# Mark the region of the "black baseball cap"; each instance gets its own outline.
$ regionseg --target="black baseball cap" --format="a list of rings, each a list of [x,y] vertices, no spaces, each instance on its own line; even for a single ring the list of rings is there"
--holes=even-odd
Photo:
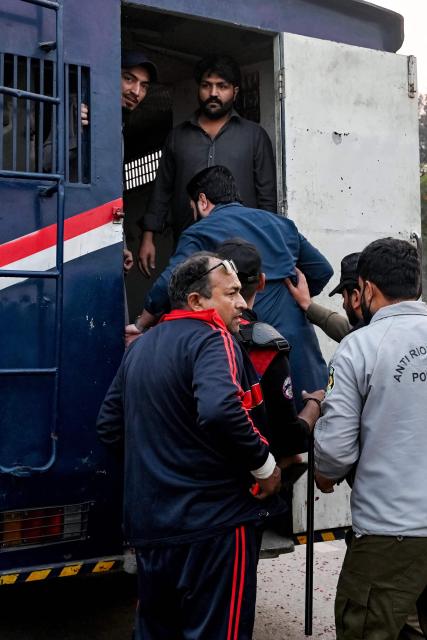
[[[344,257],[341,262],[341,276],[339,284],[329,293],[330,297],[338,293],[342,293],[342,292],[348,285],[356,287],[358,282],[358,277],[357,266],[360,252],[348,254]]]
[[[148,59],[144,53],[137,51],[126,50],[122,50],[121,59],[121,65],[122,69],[128,69],[133,67],[140,66],[147,69],[149,73],[151,82],[157,82],[158,74],[156,65]]]
[[[250,283],[258,281],[259,274],[261,273],[261,257],[255,245],[241,238],[236,237],[225,241],[218,246],[216,252],[222,259],[231,259],[235,263],[238,273],[239,280],[243,283]]]

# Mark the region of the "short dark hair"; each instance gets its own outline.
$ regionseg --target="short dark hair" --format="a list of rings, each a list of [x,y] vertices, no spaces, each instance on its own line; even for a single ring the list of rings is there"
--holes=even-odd
[[[241,198],[235,181],[231,172],[224,166],[217,165],[202,170],[191,179],[187,186],[187,191],[191,199],[195,202],[197,202],[201,193],[204,193],[209,201],[213,204],[237,202],[241,202]]]
[[[420,261],[417,249],[408,241],[388,237],[371,242],[361,253],[358,263],[358,273],[362,280],[367,280],[375,284],[384,296],[390,300],[396,300],[401,299],[406,300],[417,299],[420,294],[420,284],[421,272]]]
[[[235,263],[238,272],[237,274],[241,284],[241,288],[240,293],[246,302],[251,299],[258,289],[261,270],[261,257],[255,245],[242,238],[236,237],[226,240],[217,247],[217,253],[220,258],[231,260]]]
[[[206,298],[210,298],[212,294],[212,288],[210,283],[209,274],[203,275],[209,268],[209,262],[210,258],[218,258],[217,254],[206,251],[202,251],[194,254],[181,263],[176,266],[171,276],[168,287],[168,291],[171,307],[173,309],[184,309],[187,305],[187,297],[192,292],[196,292]]]
[[[348,296],[351,296],[352,295],[354,290],[356,289],[356,290],[360,291],[360,287],[358,281],[353,281],[355,282],[348,283],[344,286],[342,291],[346,290],[345,291],[347,292]]]
[[[240,68],[236,61],[229,55],[225,55],[211,54],[198,61],[194,69],[194,77],[198,85],[206,73],[211,74],[216,74],[234,86],[240,86],[241,82],[241,75]]]

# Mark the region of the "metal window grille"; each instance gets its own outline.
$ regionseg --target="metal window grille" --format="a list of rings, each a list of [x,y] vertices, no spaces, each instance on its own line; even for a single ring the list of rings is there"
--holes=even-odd
[[[1,119],[0,136],[0,169],[25,172],[43,172],[44,156],[44,144],[49,121],[51,127],[56,125],[58,99],[56,97],[56,63],[38,58],[20,56],[7,53],[0,53],[0,84],[3,88],[0,98],[0,115]],[[53,166],[51,171],[57,170]]]
[[[90,183],[90,125],[83,126],[81,116],[81,108],[83,103],[89,107],[90,85],[89,68],[79,65],[65,64],[65,181],[73,183]]]
[[[52,61],[6,53],[0,53],[0,86],[4,87],[0,95],[0,169],[10,171],[28,173],[57,173],[57,137],[54,133],[57,126],[58,108],[56,63]],[[89,126],[83,126],[80,117],[81,103],[89,105],[90,86],[89,79],[89,68],[76,65],[65,65],[65,160],[65,181],[76,183],[90,183],[90,135]]]
[[[124,168],[125,172],[125,189],[128,190],[147,184],[155,180],[162,152],[158,150],[144,156],[138,159],[126,163]]]

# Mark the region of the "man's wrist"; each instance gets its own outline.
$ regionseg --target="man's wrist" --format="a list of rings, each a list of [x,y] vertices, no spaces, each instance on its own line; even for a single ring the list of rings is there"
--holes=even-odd
[[[270,452],[266,461],[262,466],[257,469],[251,471],[251,474],[257,479],[263,480],[269,478],[273,473],[276,467],[276,462],[274,457]]]
[[[153,242],[154,240],[154,233],[153,231],[145,230],[142,235],[142,242]]]

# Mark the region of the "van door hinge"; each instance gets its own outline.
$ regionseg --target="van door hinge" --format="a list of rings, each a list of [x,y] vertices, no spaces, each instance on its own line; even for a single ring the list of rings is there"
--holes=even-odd
[[[411,55],[407,57],[408,65],[408,94],[410,98],[415,98],[417,95],[417,70],[416,57]]]
[[[278,94],[279,100],[283,100],[285,97],[285,72],[284,68],[280,68],[278,74]]]

